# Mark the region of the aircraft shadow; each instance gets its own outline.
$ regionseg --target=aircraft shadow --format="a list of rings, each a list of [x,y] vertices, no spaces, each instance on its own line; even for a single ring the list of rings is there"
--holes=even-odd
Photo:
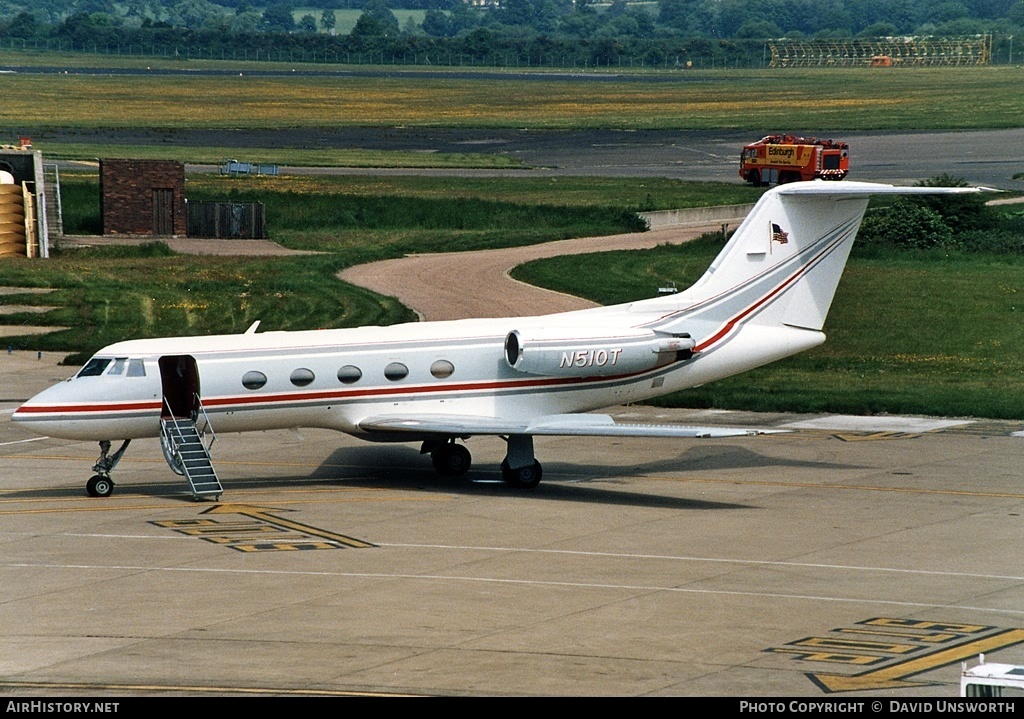
[[[630,465],[581,465],[552,461],[544,462],[545,478],[535,490],[512,489],[502,482],[499,467],[481,463],[461,478],[440,477],[433,470],[429,458],[412,447],[397,445],[369,445],[337,449],[312,475],[312,479],[340,481],[349,486],[500,496],[530,496],[538,499],[691,509],[728,509],[751,508],[751,505],[715,502],[688,498],[627,491],[601,485],[608,484],[622,486],[624,478],[690,470],[716,470],[779,466],[817,468],[826,471],[848,467],[840,464],[770,458],[741,447],[714,445],[692,447],[677,457]]]

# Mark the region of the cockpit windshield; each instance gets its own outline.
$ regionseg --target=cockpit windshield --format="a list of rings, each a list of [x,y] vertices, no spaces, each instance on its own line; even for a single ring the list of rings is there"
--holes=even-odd
[[[102,374],[107,367],[112,362],[112,358],[92,357],[75,377],[83,377],[98,376]]]
[[[104,375],[112,376],[145,377],[146,373],[144,360],[124,357],[113,358],[109,357],[92,357],[75,377],[88,377]]]

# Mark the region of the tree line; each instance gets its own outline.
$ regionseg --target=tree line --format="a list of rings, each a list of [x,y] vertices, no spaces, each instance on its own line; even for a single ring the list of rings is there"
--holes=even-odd
[[[0,47],[69,50],[214,58],[277,59],[294,61],[581,66],[759,66],[765,63],[765,38],[820,39],[914,35],[962,36],[986,33],[995,35],[994,60],[1012,61],[1012,41],[1024,26],[1024,0],[771,0],[661,0],[637,4],[619,0],[602,5],[589,0],[501,0],[490,6],[472,6],[460,0],[319,0],[317,10],[305,12],[281,1],[257,8],[245,0],[96,0],[0,0]],[[362,10],[351,32],[338,34],[336,10]],[[422,22],[399,22],[392,9],[423,10]]]

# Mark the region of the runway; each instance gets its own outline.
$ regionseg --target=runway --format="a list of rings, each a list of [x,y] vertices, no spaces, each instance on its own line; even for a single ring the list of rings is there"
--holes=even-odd
[[[8,696],[115,695],[712,695],[737,696],[956,695],[960,661],[985,650],[989,661],[1024,662],[1024,577],[1017,552],[1024,509],[1020,423],[959,420],[817,417],[633,408],[620,409],[619,418],[765,426],[793,430],[785,434],[717,440],[537,438],[546,479],[535,492],[507,490],[496,469],[505,449],[500,439],[470,439],[475,463],[466,481],[439,480],[413,445],[371,445],[323,430],[220,436],[213,455],[227,491],[220,502],[194,503],[164,463],[156,441],[137,440],[114,475],[118,487],[110,499],[87,499],[83,487],[97,449],[87,443],[34,438],[8,421],[0,422],[0,454],[5,480],[0,491],[0,676]],[[17,354],[0,356],[6,384],[0,409],[7,416],[19,399],[66,373],[49,358]]]

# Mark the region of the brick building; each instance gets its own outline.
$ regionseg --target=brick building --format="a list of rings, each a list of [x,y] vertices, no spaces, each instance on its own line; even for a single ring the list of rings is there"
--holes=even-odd
[[[159,236],[184,236],[186,232],[186,211],[184,189],[184,164],[174,161],[117,159],[102,159],[100,165],[101,215],[104,235],[125,234]]]

